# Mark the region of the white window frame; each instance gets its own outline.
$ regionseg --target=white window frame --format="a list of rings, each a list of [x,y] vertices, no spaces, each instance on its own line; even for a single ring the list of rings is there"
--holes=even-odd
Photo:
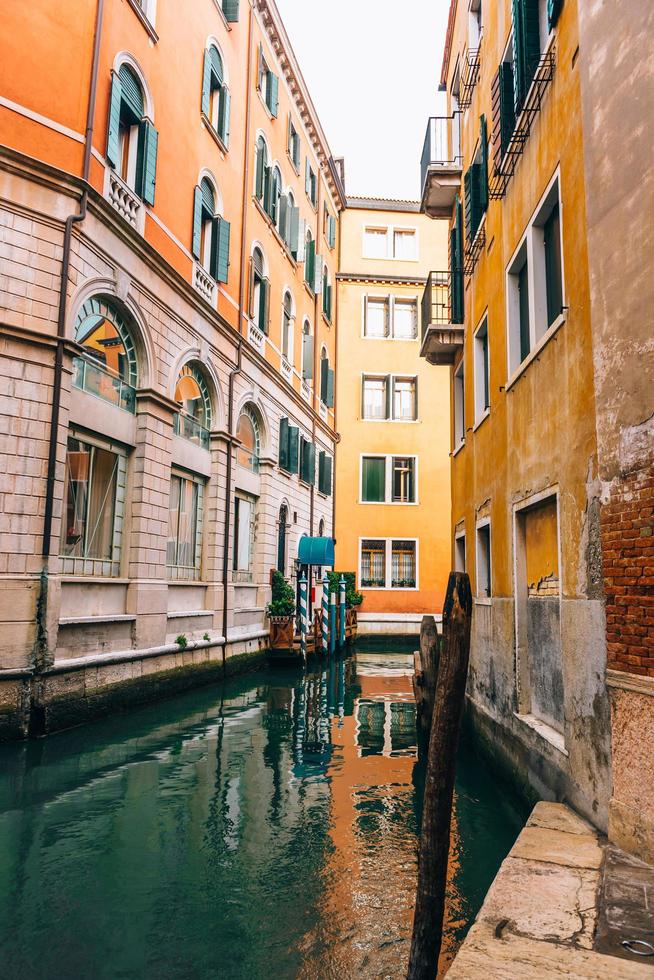
[[[419,341],[419,321],[420,299],[417,294],[405,295],[374,293],[366,293],[361,298],[361,339],[368,341],[381,341],[394,340],[406,343],[412,343]],[[410,337],[397,336],[395,330],[395,307],[398,302],[402,304],[415,304],[415,337]],[[382,336],[371,335],[366,332],[367,320],[367,309],[370,302],[387,304],[387,333]]]
[[[491,521],[490,517],[485,517],[477,520],[475,530],[475,584],[476,588],[475,593],[475,601],[479,604],[491,605],[493,594],[493,574],[492,551],[492,536]],[[488,528],[488,573],[487,594],[480,591],[480,568],[482,567],[481,554],[481,539],[480,532]]]
[[[528,222],[527,226],[506,268],[507,376],[507,389],[512,385],[563,324],[566,319],[567,301],[563,241],[564,208],[561,193],[560,167],[557,167]],[[552,323],[548,326],[545,260],[543,242],[543,225],[558,200],[559,211],[562,312]],[[530,350],[524,359],[520,361],[520,338],[519,295],[517,274],[526,256],[528,266],[529,318]]]
[[[419,262],[420,250],[419,227],[409,225],[385,225],[365,224],[362,229],[362,258],[372,261]],[[414,237],[415,251],[413,258],[395,258],[395,232],[411,233]],[[372,255],[368,252],[366,236],[368,232],[386,232],[386,254],[379,256]]]
[[[166,572],[169,580],[185,580],[196,581],[201,580],[203,541],[204,505],[204,493],[206,482],[204,478],[172,466],[171,473],[171,481],[169,494],[172,490],[172,482],[173,478],[184,480],[197,485],[195,524],[195,535],[194,562],[193,566],[189,566],[177,564],[169,564],[166,555]]]
[[[454,372],[453,383],[453,453],[456,454],[465,444],[466,438],[465,415],[465,371],[464,360],[462,359]]]
[[[415,424],[420,421],[418,401],[418,375],[403,374],[377,374],[361,372],[361,421],[373,423],[385,423],[392,422],[398,424]],[[369,418],[364,415],[364,389],[366,380],[377,380],[386,378],[387,391],[386,402],[390,404],[390,414],[380,418]],[[415,419],[396,418],[394,413],[395,391],[395,381],[412,381],[414,385],[414,397]]]
[[[236,508],[236,499],[242,500],[252,507],[250,525],[248,531],[248,569],[235,568],[236,557],[238,549],[237,529],[235,515],[233,525],[234,529],[233,534],[232,575],[233,582],[248,583],[253,582],[254,577],[257,513],[257,498],[238,490],[234,494],[234,508]]]
[[[490,413],[490,350],[488,324],[488,312],[486,311],[482,317],[474,333],[473,351],[474,396],[475,418],[475,430]],[[488,386],[488,407],[485,403],[485,381]],[[485,340],[485,367],[484,364],[484,336]],[[488,377],[483,376],[485,370]]]
[[[389,454],[369,452],[360,453],[359,470],[359,496],[358,503],[367,506],[385,506],[389,505],[407,507],[419,506],[419,456],[414,453],[393,453]],[[385,459],[385,499],[381,501],[364,501],[363,496],[363,458]],[[393,501],[393,461],[397,458],[414,459],[414,501]]]
[[[359,538],[358,555],[358,580],[360,587],[366,591],[391,591],[416,592],[420,590],[420,539],[413,537],[387,537],[370,534]],[[385,541],[385,586],[362,586],[362,545],[364,540]],[[415,579],[416,583],[414,587],[392,587],[392,551],[393,543],[398,541],[407,541],[415,543]]]

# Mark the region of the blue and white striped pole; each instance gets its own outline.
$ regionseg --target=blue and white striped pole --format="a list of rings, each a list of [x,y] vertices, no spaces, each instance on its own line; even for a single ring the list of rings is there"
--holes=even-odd
[[[346,588],[344,576],[341,575],[339,586],[339,646],[342,647],[345,645],[346,631]]]
[[[306,665],[307,655],[307,580],[304,573],[299,580],[300,616],[300,644],[302,660]]]
[[[328,620],[329,614],[329,582],[327,574],[325,572],[322,584],[323,588],[322,595],[322,644],[323,654],[327,657],[329,650],[328,644],[329,628],[329,624]]]
[[[336,645],[336,589],[330,590],[330,616],[329,639],[329,643],[330,655],[334,656]]]

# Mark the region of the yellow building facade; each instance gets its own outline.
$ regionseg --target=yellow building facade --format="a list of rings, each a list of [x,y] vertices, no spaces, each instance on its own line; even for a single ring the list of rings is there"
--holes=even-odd
[[[358,621],[363,632],[417,632],[423,613],[440,613],[450,564],[449,545],[450,501],[449,450],[450,411],[448,370],[432,368],[419,358],[420,303],[431,264],[447,267],[447,223],[433,222],[419,211],[418,203],[351,198],[341,216],[341,243],[338,282],[337,399],[339,442],[337,449],[335,492],[336,567],[357,572],[357,587],[365,594]]]
[[[452,372],[452,539],[454,564],[469,572],[475,597],[468,704],[493,753],[519,772],[532,795],[565,798],[602,828],[606,828],[610,793],[610,719],[605,679],[606,651],[602,585],[598,471],[587,240],[577,0],[502,0],[496,4],[452,2],[440,87],[447,92],[448,117],[430,120],[423,158],[423,210],[435,218],[450,217],[450,261],[447,288],[434,284],[422,326],[422,356],[435,365],[449,364]]]

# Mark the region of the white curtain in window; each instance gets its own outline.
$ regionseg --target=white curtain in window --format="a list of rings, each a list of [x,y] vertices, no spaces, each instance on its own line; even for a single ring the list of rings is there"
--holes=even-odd
[[[366,313],[365,336],[369,337],[382,338],[386,337],[388,333],[388,300],[382,299],[368,299],[366,306]]]
[[[394,418],[397,420],[412,420],[416,418],[415,407],[415,382],[412,380],[396,380],[394,383]]]
[[[417,335],[417,305],[415,300],[396,300],[394,306],[394,335],[397,338],[410,339],[415,339]]]
[[[416,257],[416,243],[415,232],[411,231],[394,231],[394,258],[402,260],[414,260]]]
[[[377,379],[364,379],[364,418],[369,419],[386,419],[386,380],[382,378]]]
[[[367,228],[364,234],[364,255],[368,258],[387,258],[387,244],[388,234],[387,229],[377,229]]]

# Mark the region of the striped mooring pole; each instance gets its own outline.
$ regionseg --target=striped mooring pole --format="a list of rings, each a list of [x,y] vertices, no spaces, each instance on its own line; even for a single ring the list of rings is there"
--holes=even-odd
[[[327,574],[325,572],[322,584],[323,588],[322,595],[322,644],[323,654],[327,657],[329,650],[328,642],[329,632],[329,582]]]
[[[307,579],[303,573],[299,581],[300,617],[300,644],[302,660],[306,665],[307,655]]]
[[[329,638],[329,645],[330,655],[334,656],[336,645],[336,590],[334,589],[330,591],[329,601],[330,599],[330,615]]]
[[[344,576],[341,575],[339,586],[339,646],[342,647],[345,645],[346,631],[346,588]]]

